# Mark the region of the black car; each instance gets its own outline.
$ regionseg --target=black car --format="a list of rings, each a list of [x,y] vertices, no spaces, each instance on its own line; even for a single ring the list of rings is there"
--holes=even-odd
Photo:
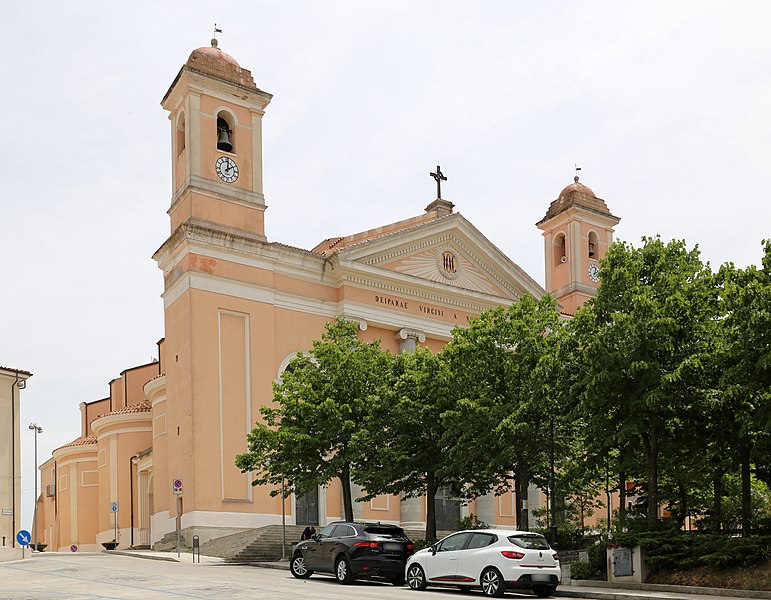
[[[414,545],[405,534],[404,530],[398,526],[376,523],[332,522],[310,540],[301,541],[294,547],[290,564],[291,573],[298,578],[307,578],[316,571],[334,574],[338,582],[342,584],[350,583],[355,578],[382,577],[399,586],[403,585],[406,560],[413,554]]]

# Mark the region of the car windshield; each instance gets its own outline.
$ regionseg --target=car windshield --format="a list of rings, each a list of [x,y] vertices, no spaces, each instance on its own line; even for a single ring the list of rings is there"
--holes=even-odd
[[[391,527],[383,526],[372,525],[364,527],[366,533],[385,537],[400,538],[405,538],[404,530],[398,527]]]
[[[525,549],[544,550],[549,550],[550,547],[544,536],[539,534],[518,534],[516,535],[508,536],[508,540],[515,545]]]

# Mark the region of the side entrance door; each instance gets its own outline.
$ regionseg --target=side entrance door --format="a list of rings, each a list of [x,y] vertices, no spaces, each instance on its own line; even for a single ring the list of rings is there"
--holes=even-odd
[[[319,525],[319,503],[318,488],[314,488],[313,490],[302,496],[296,496],[295,504],[296,514],[296,519],[295,523],[298,525],[311,525],[315,526]]]

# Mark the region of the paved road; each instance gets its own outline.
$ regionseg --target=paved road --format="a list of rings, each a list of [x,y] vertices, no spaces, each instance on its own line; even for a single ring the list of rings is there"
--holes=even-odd
[[[378,582],[357,582],[349,586],[342,586],[330,577],[315,575],[307,580],[297,580],[284,570],[227,565],[178,563],[96,553],[68,554],[42,553],[29,560],[0,563],[0,600],[116,600],[195,599],[218,600],[257,599],[263,600],[306,598],[325,600],[353,599],[368,600],[397,600],[405,598],[413,600],[483,599],[481,592],[463,595],[454,590],[432,590],[417,592]],[[536,600],[533,595],[506,594],[510,598]]]

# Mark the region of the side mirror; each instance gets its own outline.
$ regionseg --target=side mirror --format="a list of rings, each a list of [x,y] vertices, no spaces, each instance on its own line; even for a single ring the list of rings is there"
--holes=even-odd
[[[437,547],[435,543],[434,545],[431,546],[431,549],[432,555],[436,555],[437,551]]]
[[[310,539],[314,541],[318,541],[320,540],[320,536],[317,532],[317,534],[313,534]]]

